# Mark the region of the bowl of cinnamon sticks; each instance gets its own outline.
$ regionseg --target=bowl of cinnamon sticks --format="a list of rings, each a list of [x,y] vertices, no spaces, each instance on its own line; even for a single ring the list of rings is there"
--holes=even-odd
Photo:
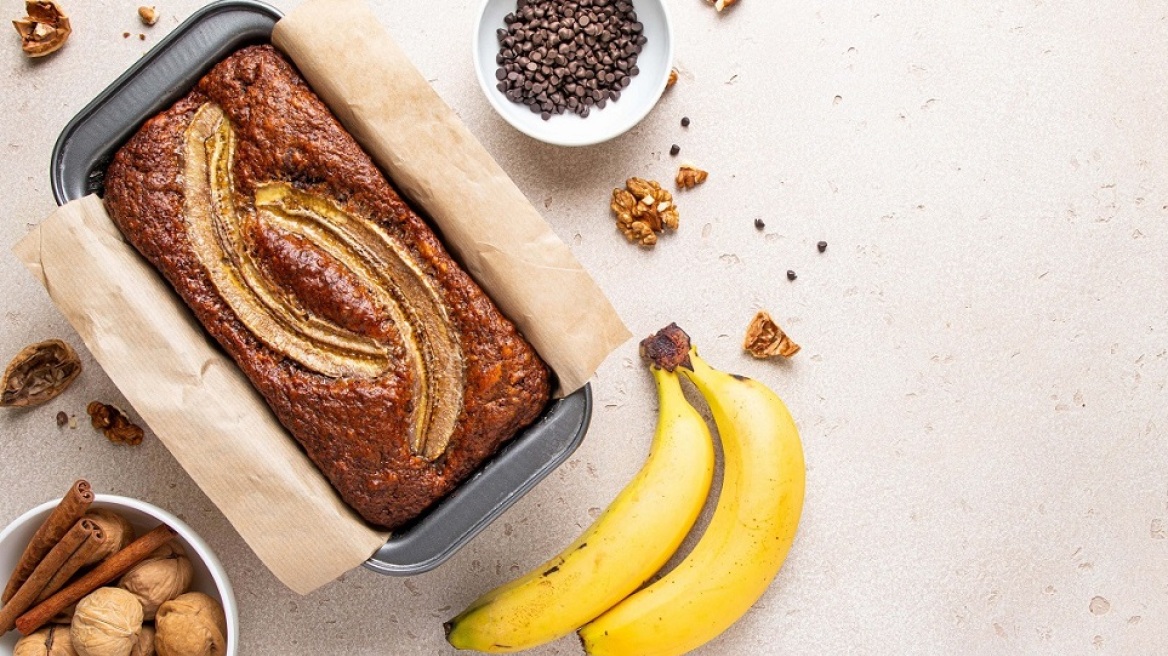
[[[188,654],[237,655],[238,613],[232,588],[223,568],[210,548],[191,528],[169,512],[148,503],[126,497],[94,493],[86,481],[77,481],[61,499],[47,502],[21,515],[0,533],[0,582],[4,587],[0,603],[0,653],[65,653]],[[44,649],[45,645],[67,648],[59,652]]]

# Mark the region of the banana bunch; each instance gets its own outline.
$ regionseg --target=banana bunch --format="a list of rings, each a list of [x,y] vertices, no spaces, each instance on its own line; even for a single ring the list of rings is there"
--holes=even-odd
[[[699,358],[687,335],[674,324],[642,342],[642,354],[650,360],[660,402],[657,430],[646,465],[606,510],[574,543],[535,571],[487,593],[445,625],[448,640],[455,648],[494,653],[514,652],[544,644],[577,630],[586,652],[599,656],[668,656],[686,653],[708,642],[733,624],[760,598],[779,571],[793,541],[803,506],[805,470],[801,443],[794,422],[782,401],[762,383],[715,370]],[[721,494],[711,522],[692,552],[677,567],[646,587],[640,587],[667,562],[692,527],[708,495],[714,464],[712,441],[704,421],[682,396],[678,371],[693,382],[710,407],[723,443],[724,470]]]

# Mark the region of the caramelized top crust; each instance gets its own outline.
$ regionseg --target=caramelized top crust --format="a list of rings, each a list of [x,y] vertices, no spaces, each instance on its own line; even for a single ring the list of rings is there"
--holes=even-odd
[[[289,62],[269,45],[241,49],[215,67],[183,100],[148,121],[115,156],[107,171],[105,202],[111,216],[130,242],[166,277],[206,329],[233,358],[348,504],[374,525],[394,528],[412,519],[453,488],[542,410],[550,393],[549,373],[529,344],[449,255],[421,217],[402,200],[369,158],[305,84]],[[344,331],[376,340],[389,354],[389,368],[375,377],[325,375],[277,350],[250,330],[220,292],[194,250],[184,209],[190,187],[184,177],[185,139],[197,111],[210,102],[220,107],[234,134],[234,155],[230,162],[234,209],[243,217],[247,255],[256,262],[264,280],[289,298],[298,310]],[[417,410],[416,369],[409,358],[412,344],[376,297],[400,291],[371,288],[370,282],[314,242],[257,218],[256,192],[282,182],[296,192],[323,199],[342,213],[369,221],[406,250],[436,294],[462,355],[463,398],[446,452],[430,460],[410,449],[411,418]]]

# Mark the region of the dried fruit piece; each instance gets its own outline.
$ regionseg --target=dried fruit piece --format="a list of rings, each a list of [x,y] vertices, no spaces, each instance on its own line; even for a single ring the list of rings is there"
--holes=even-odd
[[[144,24],[151,26],[157,22],[158,18],[158,13],[155,7],[151,6],[140,6],[137,11],[140,19]]]
[[[647,247],[653,247],[657,241],[656,233],[663,232],[666,228],[677,230],[679,223],[679,216],[671,194],[665,190],[656,182],[634,177],[627,180],[625,189],[614,189],[612,197],[611,207],[617,218],[617,226],[630,242],[635,242]]]
[[[9,364],[3,375],[3,391],[0,397],[0,406],[24,407],[38,405],[53,399],[66,389],[81,372],[81,362],[72,348],[62,340],[49,340],[25,347]]]
[[[766,311],[759,311],[747,328],[743,348],[753,356],[761,359],[777,356],[790,357],[796,354],[801,347],[790,339]]]
[[[679,188],[690,189],[697,185],[705,182],[708,177],[708,172],[707,172],[689,164],[680,166],[676,179],[676,183]]]
[[[114,406],[95,401],[87,405],[87,412],[91,418],[93,428],[101,430],[110,441],[116,444],[123,444],[135,446],[141,443],[145,433],[142,428],[132,423],[124,412]]]
[[[57,3],[52,0],[26,0],[26,11],[28,15],[21,19],[12,21],[22,40],[22,49],[29,57],[41,57],[56,51],[63,46],[71,33],[70,21]]]

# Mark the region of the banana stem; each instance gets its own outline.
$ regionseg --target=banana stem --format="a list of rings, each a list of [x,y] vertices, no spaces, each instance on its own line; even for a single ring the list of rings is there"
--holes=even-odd
[[[686,369],[693,369],[690,361],[691,341],[689,335],[674,322],[639,343],[642,357],[648,360],[665,371],[672,372],[680,366]]]

